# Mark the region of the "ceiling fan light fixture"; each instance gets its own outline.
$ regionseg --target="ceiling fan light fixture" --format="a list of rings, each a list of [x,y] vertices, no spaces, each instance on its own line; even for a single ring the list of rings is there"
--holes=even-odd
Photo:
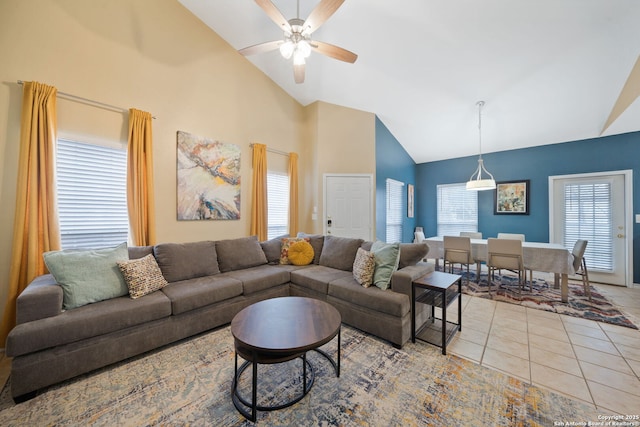
[[[310,44],[309,44],[307,40],[301,40],[296,44],[296,48],[304,58],[308,58],[310,56],[311,50]]]
[[[293,61],[294,65],[304,65],[306,61],[305,60],[305,56],[298,50],[296,50],[293,54]]]
[[[479,151],[478,166],[474,173],[471,176],[469,180],[466,184],[466,190],[478,191],[491,190],[496,188],[496,183],[492,174],[486,169],[482,158],[481,131],[481,112],[484,105],[484,101],[480,101],[476,104],[478,107],[478,119],[479,141]],[[483,172],[489,177],[483,178]]]
[[[286,59],[290,59],[294,51],[295,47],[295,46],[290,40],[286,40],[283,44],[280,45],[279,49],[282,56]]]
[[[310,57],[312,51],[322,55],[348,63],[354,63],[358,57],[354,53],[335,45],[311,40],[312,34],[328,20],[344,2],[344,0],[320,0],[305,20],[300,18],[299,0],[296,1],[297,7],[296,18],[286,19],[271,0],[256,0],[257,4],[266,14],[284,33],[282,39],[261,43],[241,49],[237,52],[245,56],[279,50],[282,57],[288,60],[293,57],[295,83],[299,84],[304,82],[306,58]]]

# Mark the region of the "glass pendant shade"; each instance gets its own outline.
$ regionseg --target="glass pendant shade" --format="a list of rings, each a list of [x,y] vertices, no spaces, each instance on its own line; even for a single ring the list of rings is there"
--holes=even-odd
[[[303,54],[303,53],[296,49],[293,54],[293,63],[296,65],[301,65],[305,64],[305,57]]]
[[[294,51],[295,46],[294,45],[290,40],[287,40],[287,41],[280,45],[279,49],[281,54],[285,59],[290,59]]]
[[[308,58],[309,57],[311,52],[311,48],[309,44],[306,40],[300,40],[296,45],[296,50],[300,52],[300,53],[304,58]]]

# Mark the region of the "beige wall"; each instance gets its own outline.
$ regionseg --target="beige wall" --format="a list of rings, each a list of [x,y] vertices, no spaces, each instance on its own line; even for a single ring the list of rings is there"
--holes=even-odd
[[[317,206],[318,220],[310,223],[312,232],[320,233],[324,230],[321,218],[323,210],[323,175],[329,173],[362,174],[373,174],[375,184],[375,114],[317,101],[306,108],[306,123],[308,127],[308,141],[314,150],[309,157],[314,160],[313,173],[309,178],[311,181],[305,190],[312,192],[308,196],[307,217],[311,219],[312,207]],[[375,212],[373,212],[373,223],[375,228]],[[375,229],[371,232],[375,237]]]
[[[22,89],[16,82],[34,80],[55,86],[60,91],[125,108],[136,108],[151,112],[156,118],[153,127],[158,241],[187,241],[238,237],[249,234],[251,180],[251,142],[260,142],[277,150],[300,153],[301,230],[322,231],[321,222],[311,220],[313,205],[322,213],[322,174],[327,172],[374,173],[374,115],[318,102],[304,108],[178,3],[174,0],[1,0],[0,5],[0,207],[0,310],[4,308],[10,259],[18,156],[19,127]],[[237,221],[185,222],[176,220],[176,134],[179,130],[236,144],[242,148],[241,219]],[[126,140],[126,114],[58,99],[59,134],[94,140]]]

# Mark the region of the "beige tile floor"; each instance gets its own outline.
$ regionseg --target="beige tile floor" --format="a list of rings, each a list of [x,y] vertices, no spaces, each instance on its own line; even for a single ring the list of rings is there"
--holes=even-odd
[[[501,371],[529,383],[590,403],[599,409],[612,411],[619,414],[640,414],[640,331],[632,329],[481,298],[462,295],[462,331],[458,332],[447,348],[448,352],[493,369]],[[640,327],[640,287],[628,288],[596,284],[598,289]],[[451,304],[452,314],[447,313],[448,318],[457,313],[457,305]]]

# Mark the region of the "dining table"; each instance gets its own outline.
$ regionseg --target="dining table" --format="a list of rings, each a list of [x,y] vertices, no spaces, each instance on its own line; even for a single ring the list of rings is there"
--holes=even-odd
[[[524,269],[528,270],[553,273],[554,275],[554,288],[560,288],[562,302],[568,302],[568,276],[576,273],[573,266],[573,257],[570,251],[564,245],[556,243],[534,242],[522,241]],[[471,239],[471,255],[476,264],[477,271],[480,271],[481,263],[487,261],[487,239]],[[435,236],[424,239],[424,242],[428,244],[429,248],[427,259],[436,259],[436,267],[440,259],[444,257],[444,245],[442,236]]]

